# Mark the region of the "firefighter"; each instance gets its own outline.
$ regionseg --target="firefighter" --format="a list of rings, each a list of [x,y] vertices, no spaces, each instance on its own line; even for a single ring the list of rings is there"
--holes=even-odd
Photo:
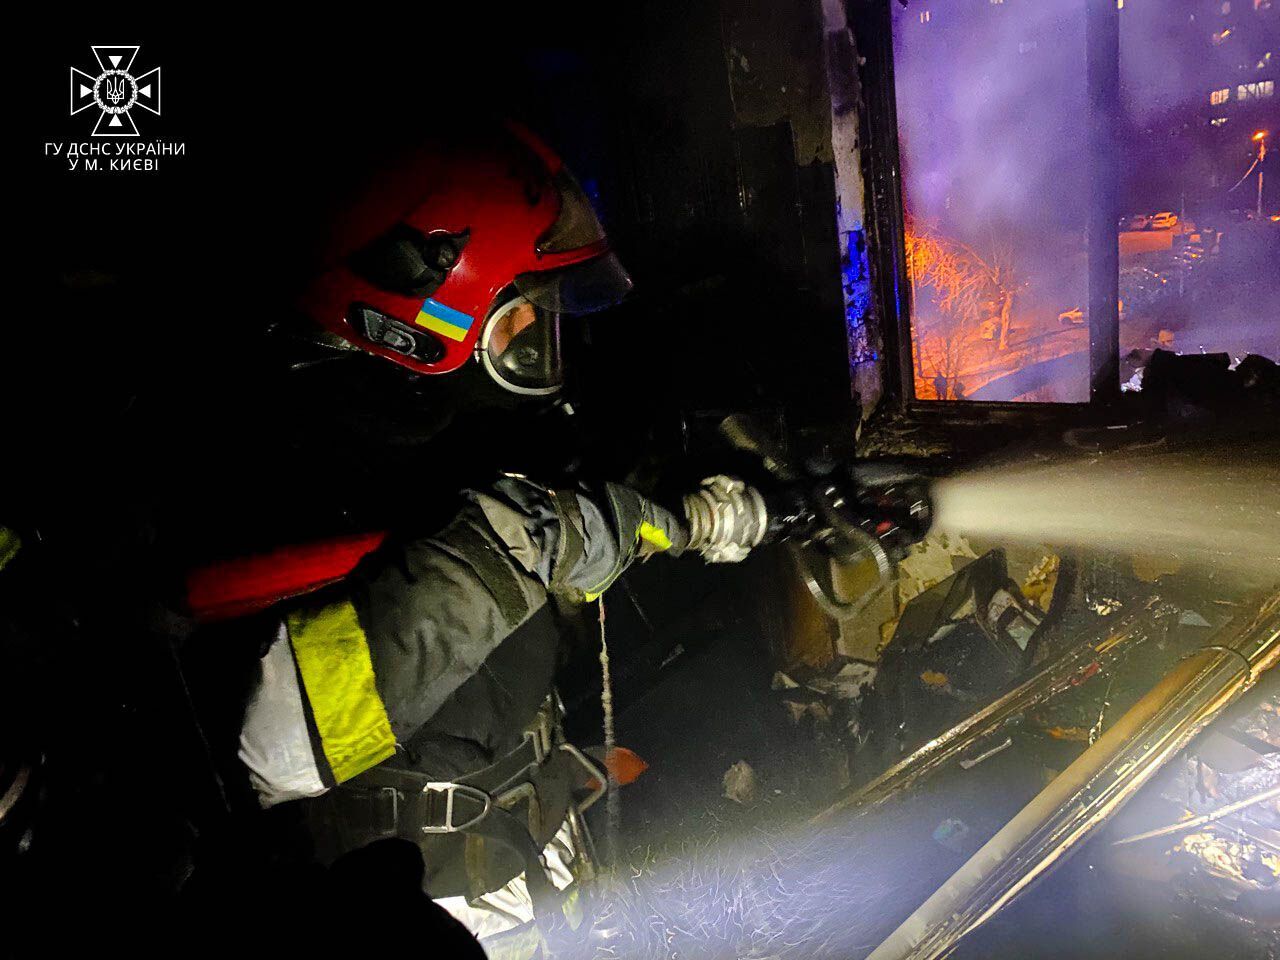
[[[605,773],[563,738],[553,680],[559,642],[556,606],[592,603],[636,560],[693,550],[714,561],[738,561],[763,540],[768,523],[764,501],[755,490],[727,477],[712,478],[673,511],[618,483],[592,490],[543,486],[536,477],[509,474],[465,491],[457,514],[428,536],[391,535],[338,583],[277,606],[239,734],[239,758],[262,807],[309,798],[309,816],[331,855],[389,838],[412,841],[424,853],[426,889],[481,935],[495,934],[535,914],[563,916],[568,882],[589,867],[589,842],[579,813],[599,792]],[[339,353],[360,351],[395,366],[431,395],[503,408],[504,398],[539,403],[554,399],[563,384],[560,320],[619,302],[631,286],[582,190],[559,158],[527,129],[507,125],[462,136],[444,146],[409,149],[384,166],[337,216],[321,269],[299,298],[321,344]],[[415,490],[389,484],[375,494],[411,508]]]

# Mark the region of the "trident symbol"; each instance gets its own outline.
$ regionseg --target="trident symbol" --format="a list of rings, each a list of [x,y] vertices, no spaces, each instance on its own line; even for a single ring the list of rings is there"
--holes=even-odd
[[[123,78],[117,77],[116,79],[108,78],[106,82],[106,92],[107,98],[113,105],[119,103],[125,96],[125,86]]]

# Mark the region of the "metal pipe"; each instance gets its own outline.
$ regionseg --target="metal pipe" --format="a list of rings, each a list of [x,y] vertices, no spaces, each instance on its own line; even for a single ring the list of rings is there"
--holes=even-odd
[[[1255,794],[1206,814],[1151,830],[1115,841],[1112,846],[1122,846],[1140,841],[1184,832],[1198,828],[1268,800],[1280,797],[1280,784],[1267,790]]]
[[[868,960],[931,960],[949,955],[963,936],[979,926],[1069,855],[1262,673],[1280,661],[1280,587],[1247,604],[1209,643],[1178,664],[1073,763],[987,842],[969,861],[907,919],[869,956]]]
[[[1100,629],[1101,636],[1091,641],[1080,643],[1045,665],[1041,670],[1014,689],[920,747],[869,783],[845,796],[815,818],[815,822],[824,822],[839,813],[867,814],[929,774],[951,762],[983,738],[997,731],[1011,720],[1037,705],[1092,676],[1121,654],[1129,651],[1157,634],[1163,634],[1165,620],[1178,612],[1176,608],[1154,596],[1132,605],[1113,622],[1106,622]]]

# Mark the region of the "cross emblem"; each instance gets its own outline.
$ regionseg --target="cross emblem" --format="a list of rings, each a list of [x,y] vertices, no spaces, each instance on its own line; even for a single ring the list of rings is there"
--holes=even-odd
[[[70,114],[74,115],[95,106],[101,112],[91,134],[96,137],[138,137],[139,133],[130,111],[137,107],[157,115],[161,113],[160,86],[160,68],[156,67],[138,76],[131,71],[140,46],[91,46],[99,69],[95,75],[74,67],[70,68]]]

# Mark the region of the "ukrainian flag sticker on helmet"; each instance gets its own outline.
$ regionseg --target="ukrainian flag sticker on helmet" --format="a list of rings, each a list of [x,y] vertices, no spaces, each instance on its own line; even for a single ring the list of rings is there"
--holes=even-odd
[[[464,340],[474,322],[473,317],[445,305],[431,298],[427,298],[423,303],[415,320],[416,324],[444,337],[459,342]]]

